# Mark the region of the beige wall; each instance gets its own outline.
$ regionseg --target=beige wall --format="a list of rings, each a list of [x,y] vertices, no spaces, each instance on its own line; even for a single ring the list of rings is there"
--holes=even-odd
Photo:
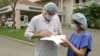
[[[16,29],[20,29],[21,27],[20,16],[20,10],[16,10],[15,16],[15,20],[16,24],[15,23]]]

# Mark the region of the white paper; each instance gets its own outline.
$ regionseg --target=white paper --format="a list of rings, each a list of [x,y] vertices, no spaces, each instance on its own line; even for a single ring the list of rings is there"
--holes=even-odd
[[[61,45],[59,44],[63,41],[60,39],[66,39],[66,35],[51,35],[53,36],[41,38],[40,40],[43,40],[52,41],[57,45]]]

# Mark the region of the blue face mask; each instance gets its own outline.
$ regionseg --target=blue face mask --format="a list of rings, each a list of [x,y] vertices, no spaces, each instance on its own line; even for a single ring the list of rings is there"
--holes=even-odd
[[[52,16],[48,14],[45,15],[46,19],[51,20],[53,16]]]
[[[78,26],[77,28],[76,24],[71,24],[71,28],[76,31],[78,30]]]

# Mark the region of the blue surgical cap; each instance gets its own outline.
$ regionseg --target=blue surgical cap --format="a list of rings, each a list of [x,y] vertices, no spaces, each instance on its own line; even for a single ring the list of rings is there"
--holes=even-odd
[[[72,19],[81,24],[81,28],[85,30],[87,29],[87,20],[85,16],[81,13],[76,13],[72,15]]]
[[[57,11],[57,5],[55,3],[51,2],[50,2],[48,3],[44,6],[44,8],[45,10],[56,13]]]

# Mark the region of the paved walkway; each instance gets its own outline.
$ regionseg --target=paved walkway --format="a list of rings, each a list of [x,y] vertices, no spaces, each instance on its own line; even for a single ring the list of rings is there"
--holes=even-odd
[[[9,39],[4,37],[0,37],[0,56],[34,56],[34,46],[33,45],[29,45],[21,42]],[[93,40],[93,48],[92,46],[93,49],[89,56],[100,56],[100,41],[99,43],[100,39],[100,30],[94,30],[90,29],[89,32],[91,33]],[[66,27],[67,28],[63,28],[64,35],[65,33],[68,37],[67,38],[69,37],[72,32],[72,30],[71,29]],[[60,51],[61,55],[62,56],[66,56],[66,48],[62,47],[60,48],[61,52]]]
[[[14,41],[10,39],[6,38],[0,37],[0,56],[34,56],[34,50],[33,52],[34,48],[34,47],[30,45],[24,44],[20,42]]]

